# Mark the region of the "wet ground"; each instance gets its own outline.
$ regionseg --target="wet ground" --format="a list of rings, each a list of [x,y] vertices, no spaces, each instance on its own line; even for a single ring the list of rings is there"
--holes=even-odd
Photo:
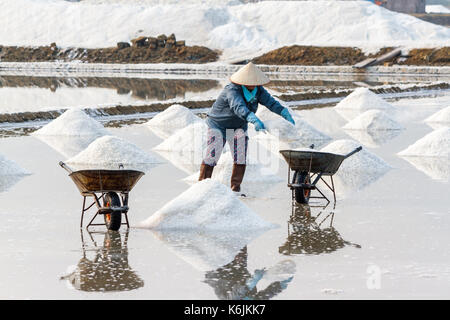
[[[299,299],[376,299],[403,298],[448,299],[450,282],[450,252],[448,232],[450,225],[448,192],[450,188],[448,164],[411,163],[395,154],[433,130],[422,119],[450,104],[448,91],[437,95],[391,101],[401,110],[397,119],[406,127],[397,136],[352,135],[340,128],[348,121],[330,107],[299,111],[305,120],[334,139],[353,138],[391,165],[392,169],[380,177],[373,177],[354,185],[338,184],[338,200],[336,206],[319,207],[325,202],[312,202],[310,207],[292,208],[290,191],[284,182],[269,186],[263,195],[250,196],[242,200],[264,219],[280,226],[260,234],[229,234],[201,232],[156,232],[134,227],[190,186],[181,180],[189,175],[163,157],[165,163],[154,168],[143,177],[131,193],[129,218],[132,226],[127,232],[123,226],[120,233],[106,233],[103,227],[96,227],[91,234],[79,227],[82,198],[65,171],[58,166],[59,160],[65,160],[64,145],[55,145],[59,151],[31,135],[0,138],[0,152],[32,173],[17,180],[3,180],[0,189],[0,262],[0,297],[8,299],[218,299],[230,298]],[[108,129],[115,135],[125,138],[157,156],[152,150],[161,140],[141,123]],[[280,177],[287,178],[287,168],[280,158],[276,163]],[[245,289],[250,282],[253,288]]]

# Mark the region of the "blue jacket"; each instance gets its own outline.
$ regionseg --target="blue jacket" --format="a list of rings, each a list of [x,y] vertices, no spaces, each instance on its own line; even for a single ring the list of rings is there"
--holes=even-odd
[[[222,130],[229,129],[234,129],[241,128],[247,131],[247,122],[246,117],[251,112],[256,113],[259,103],[267,107],[271,111],[275,113],[280,114],[284,108],[281,104],[272,97],[262,86],[258,86],[256,97],[257,102],[252,103],[248,103],[244,98],[242,87],[233,83],[229,83],[223,90],[211,108],[207,115],[208,116],[206,121],[209,127]]]

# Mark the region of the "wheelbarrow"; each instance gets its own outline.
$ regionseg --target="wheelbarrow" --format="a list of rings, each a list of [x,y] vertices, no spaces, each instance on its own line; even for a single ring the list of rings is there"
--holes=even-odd
[[[334,203],[336,203],[336,197],[333,176],[338,170],[340,166],[345,159],[362,150],[361,145],[358,148],[345,155],[314,151],[300,150],[280,150],[280,152],[288,164],[288,186],[292,191],[292,199],[301,204],[308,204],[311,198],[325,199],[329,203],[331,202],[317,186],[317,182],[321,181],[333,192]],[[321,195],[317,196],[311,196],[311,190],[315,190]],[[330,184],[323,178],[329,176]],[[291,171],[293,171],[292,180],[291,179]]]
[[[105,225],[108,230],[119,230],[121,226],[125,224],[129,229],[128,208],[129,193],[144,174],[143,172],[123,169],[123,165],[119,165],[119,170],[103,170],[99,169],[74,171],[63,162],[61,160],[60,166],[69,172],[69,176],[75,184],[83,197],[83,205],[81,215],[80,229],[83,227],[83,221],[85,212],[95,205],[97,206],[97,212],[87,225],[87,229],[91,226]],[[104,215],[104,223],[93,223],[95,219],[99,215]],[[93,202],[88,206],[86,200],[88,197],[93,197]],[[122,223],[122,215],[125,215],[125,223]]]

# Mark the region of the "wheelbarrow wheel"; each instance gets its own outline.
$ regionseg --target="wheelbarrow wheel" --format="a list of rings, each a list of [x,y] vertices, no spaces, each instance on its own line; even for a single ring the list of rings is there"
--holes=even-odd
[[[119,212],[115,211],[107,214],[104,214],[104,218],[105,224],[108,230],[111,230],[116,231],[120,229],[122,212],[118,211]],[[104,197],[104,207],[120,207],[121,205],[120,199],[118,194],[114,192],[108,192]]]
[[[308,204],[310,196],[311,191],[312,190],[299,187],[294,189],[294,193],[295,201],[300,204]],[[294,181],[292,181],[296,184],[300,184],[307,183],[309,182],[309,176],[307,172],[296,172],[294,175]]]

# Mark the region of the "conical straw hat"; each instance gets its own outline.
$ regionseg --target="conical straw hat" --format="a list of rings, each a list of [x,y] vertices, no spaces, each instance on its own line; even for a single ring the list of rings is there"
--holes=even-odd
[[[243,67],[235,73],[230,77],[230,81],[236,84],[243,85],[253,86],[257,86],[264,85],[270,82],[270,81],[266,75],[251,62],[250,62],[245,66]]]

